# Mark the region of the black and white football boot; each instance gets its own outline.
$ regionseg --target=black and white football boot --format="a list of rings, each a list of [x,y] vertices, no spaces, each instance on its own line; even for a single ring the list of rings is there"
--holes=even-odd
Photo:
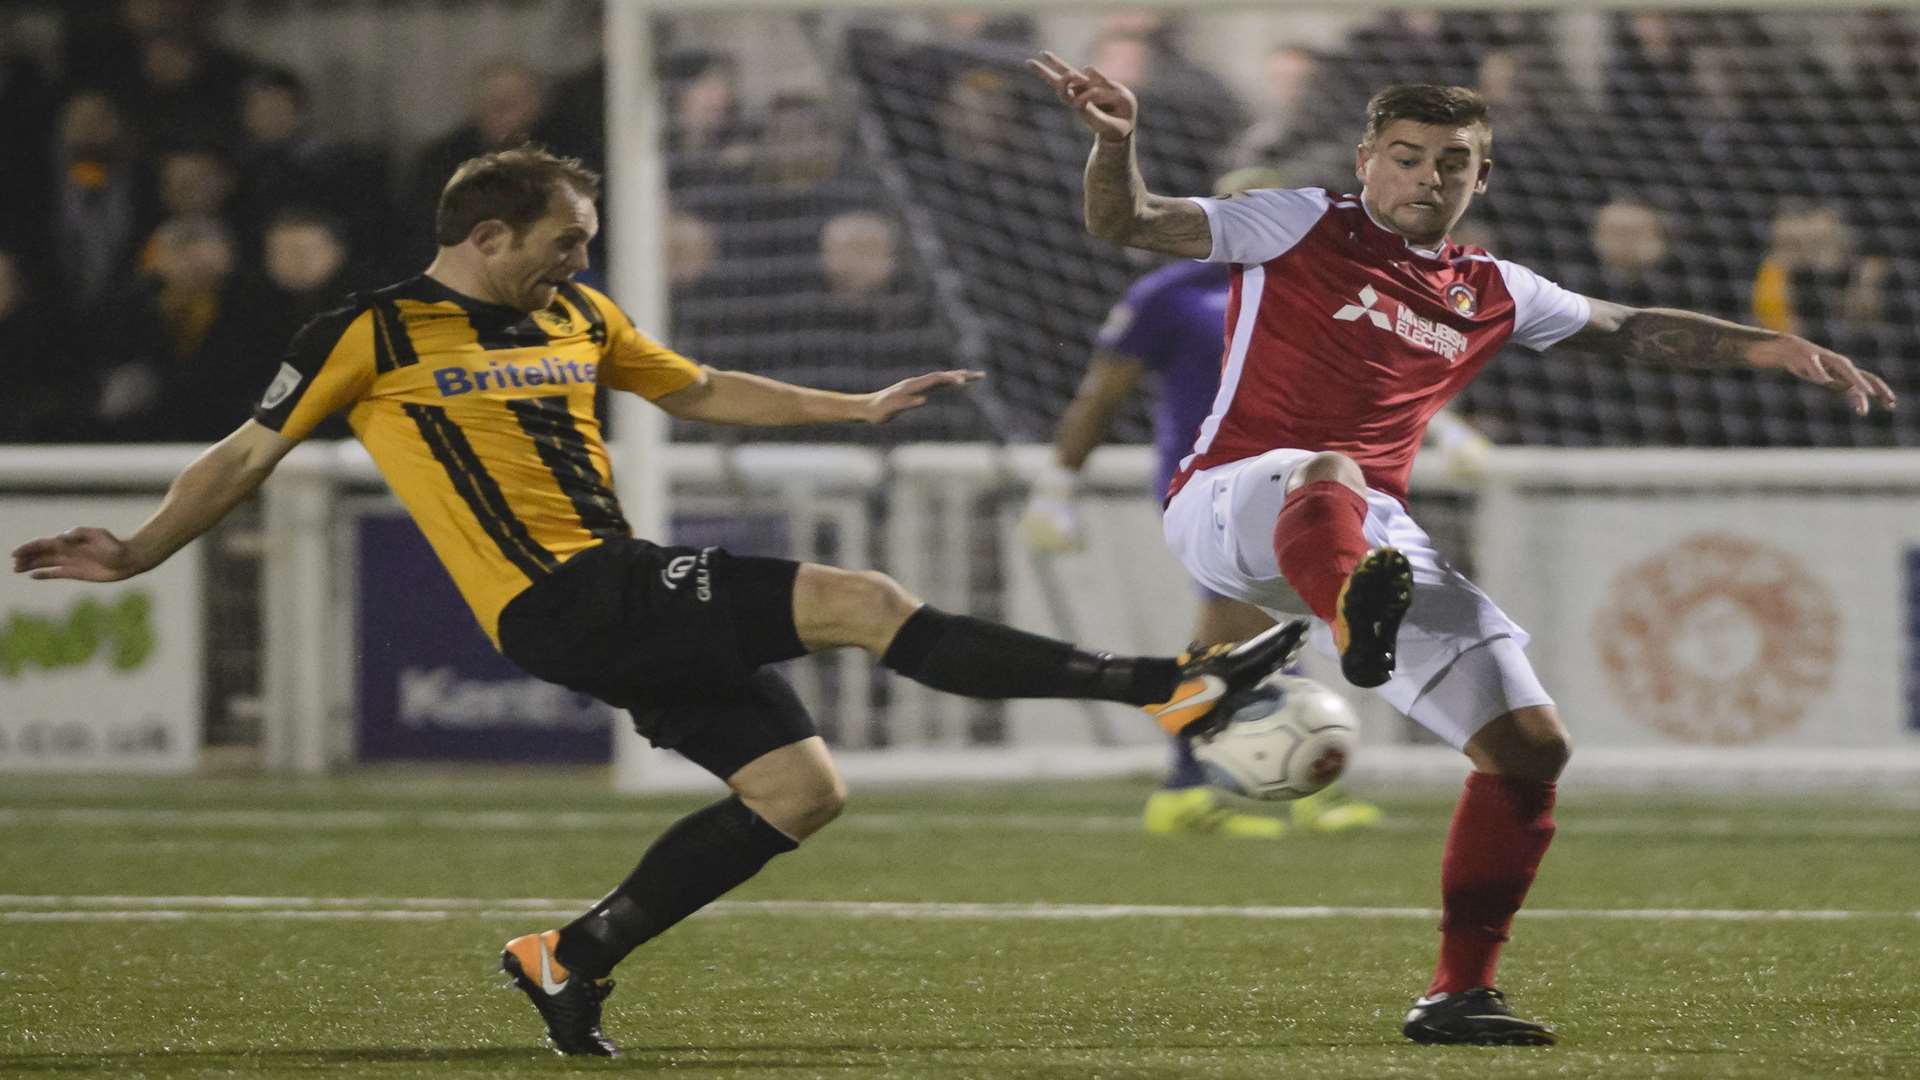
[[[1514,1016],[1501,991],[1493,988],[1475,988],[1458,992],[1437,994],[1415,999],[1403,1025],[1403,1035],[1416,1042],[1426,1044],[1499,1046],[1547,1046],[1556,1043],[1555,1032],[1546,1025]]]

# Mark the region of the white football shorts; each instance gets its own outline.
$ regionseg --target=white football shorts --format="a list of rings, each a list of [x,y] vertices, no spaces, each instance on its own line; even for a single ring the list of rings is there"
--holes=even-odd
[[[1364,533],[1370,546],[1391,545],[1407,555],[1414,575],[1414,597],[1397,637],[1395,674],[1374,692],[1458,750],[1489,721],[1520,707],[1552,705],[1524,653],[1528,636],[1490,598],[1436,552],[1429,537],[1394,497],[1369,489]],[[1169,549],[1200,585],[1218,594],[1250,602],[1280,619],[1297,601],[1279,573],[1273,538],[1292,469],[1314,455],[1308,450],[1282,449],[1195,473],[1166,508],[1162,526]],[[1330,627],[1316,618],[1310,641],[1326,656],[1337,657]]]

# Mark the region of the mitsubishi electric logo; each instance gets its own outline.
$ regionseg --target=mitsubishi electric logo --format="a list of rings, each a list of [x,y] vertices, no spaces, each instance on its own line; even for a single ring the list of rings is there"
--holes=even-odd
[[[1337,321],[1355,322],[1364,317],[1377,328],[1391,332],[1410,344],[1441,355],[1450,363],[1456,362],[1467,347],[1467,340],[1464,334],[1450,326],[1417,316],[1404,304],[1397,305],[1397,316],[1390,319],[1387,313],[1375,307],[1382,300],[1370,284],[1360,290],[1357,304],[1347,304],[1336,311],[1333,316]]]
[[[1372,285],[1362,287],[1360,292],[1358,305],[1350,304],[1342,307],[1334,315],[1335,319],[1341,321],[1355,321],[1364,316],[1380,329],[1391,330],[1392,326],[1386,314],[1374,308],[1379,298]]]

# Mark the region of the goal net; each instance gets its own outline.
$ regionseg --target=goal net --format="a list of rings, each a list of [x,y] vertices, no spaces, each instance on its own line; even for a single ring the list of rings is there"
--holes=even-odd
[[[1102,67],[1140,92],[1142,169],[1155,191],[1204,194],[1223,171],[1252,164],[1278,166],[1292,183],[1353,190],[1352,150],[1367,93],[1391,81],[1443,81],[1476,87],[1494,106],[1494,174],[1455,237],[1529,264],[1572,288],[1634,305],[1680,306],[1806,334],[1886,373],[1898,390],[1917,390],[1914,239],[1920,236],[1920,205],[1902,179],[1920,158],[1920,20],[1902,11],[1389,11],[1212,6],[1179,12],[798,15],[754,17],[764,26],[789,19],[783,66],[747,61],[728,68],[740,128],[760,124],[759,163],[732,170],[709,160],[727,151],[686,137],[703,80],[713,80],[726,16],[675,15],[661,35],[675,229],[707,228],[716,238],[710,280],[681,281],[673,308],[679,340],[727,360],[844,385],[867,385],[924,361],[977,364],[990,371],[993,435],[1043,438],[1076,384],[1094,333],[1119,293],[1156,260],[1089,238],[1078,223],[1086,134],[1022,65],[1040,47]],[[1749,373],[1625,369],[1512,350],[1465,392],[1459,406],[1498,441],[1537,445],[1882,446],[1920,443],[1915,414],[1858,420],[1819,390]],[[847,215],[871,214],[877,260],[866,293],[848,283],[860,224]],[[933,413],[900,438],[968,436],[966,414]],[[1117,433],[1124,441],[1144,435],[1137,413]],[[816,268],[839,259],[837,290]]]
[[[1494,176],[1454,238],[1523,262],[1579,291],[1633,305],[1678,306],[1803,334],[1846,352],[1911,398],[1920,388],[1915,302],[1920,283],[1906,240],[1920,237],[1920,205],[1901,180],[1920,160],[1920,23],[1911,12],[1872,10],[1455,11],[1208,5],[1171,10],[817,11],[754,16],[755,44],[744,43],[742,16],[684,10],[657,22],[671,238],[695,258],[672,258],[674,339],[696,356],[801,381],[862,389],[931,365],[979,366],[992,376],[971,409],[947,402],[893,429],[810,432],[810,439],[1044,441],[1083,373],[1094,335],[1121,292],[1160,260],[1088,238],[1079,221],[1087,134],[1023,65],[1041,47],[1101,68],[1139,91],[1145,121],[1138,147],[1149,186],[1163,193],[1204,193],[1231,168],[1276,166],[1291,184],[1354,191],[1353,147],[1368,93],[1389,82],[1432,81],[1475,86],[1494,106]],[[1497,444],[1542,447],[1890,447],[1920,444],[1914,411],[1858,419],[1823,390],[1755,373],[1634,369],[1515,349],[1497,359],[1456,403]],[[946,479],[919,522],[927,535],[882,525],[884,564],[930,595],[1052,632],[1134,626],[1187,602],[1180,594],[1115,606],[1113,581],[1140,581],[1156,538],[1148,511],[1128,516],[1125,485],[1110,486],[1112,533],[1133,539],[1037,578],[1005,533],[1020,493],[968,455],[920,446],[908,456]],[[882,737],[901,745],[1000,745],[1046,729],[1025,709],[951,702],[896,683]],[[1470,495],[1417,489],[1413,510],[1470,572],[1490,530],[1509,528]],[[1820,512],[1809,506],[1732,498],[1709,501],[1736,534],[1780,512]],[[1661,494],[1632,511],[1691,521],[1680,505],[1703,483],[1683,472],[1675,494],[1654,474],[1635,481]],[[1120,443],[1147,437],[1143,402],[1111,434]],[[1532,596],[1569,566],[1536,559],[1526,584]],[[960,559],[920,558],[935,541],[961,546]],[[739,434],[687,428],[676,439],[741,439]],[[1905,543],[1875,522],[1891,560]],[[1874,714],[1892,726],[1899,710],[1884,701]]]

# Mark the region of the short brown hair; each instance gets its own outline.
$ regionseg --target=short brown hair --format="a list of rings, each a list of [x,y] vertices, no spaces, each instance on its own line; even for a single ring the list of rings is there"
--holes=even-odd
[[[1457,127],[1479,126],[1482,130],[1479,144],[1483,154],[1489,153],[1491,144],[1491,126],[1489,106],[1480,93],[1466,87],[1435,84],[1395,84],[1376,92],[1366,103],[1364,140],[1371,144],[1387,126],[1398,120],[1411,120],[1419,123]]]
[[[436,211],[435,239],[442,247],[463,243],[476,225],[486,220],[499,220],[512,227],[516,238],[547,213],[555,189],[563,183],[588,200],[599,195],[601,177],[578,159],[558,156],[540,146],[530,143],[466,160],[457,168],[442,191]]]

